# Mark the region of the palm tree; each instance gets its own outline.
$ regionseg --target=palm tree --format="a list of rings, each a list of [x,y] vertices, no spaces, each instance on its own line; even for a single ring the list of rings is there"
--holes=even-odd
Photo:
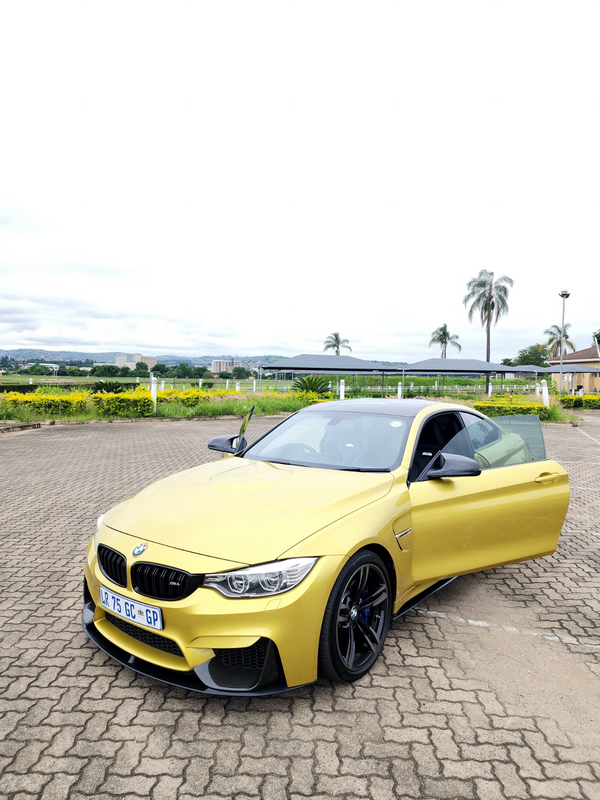
[[[430,347],[434,344],[439,344],[441,347],[441,358],[445,359],[447,356],[447,348],[449,344],[457,348],[460,353],[461,349],[461,345],[458,342],[458,335],[451,335],[448,330],[447,325],[445,323],[440,327],[431,333]]]
[[[492,323],[496,324],[501,316],[508,312],[507,298],[508,294],[508,286],[512,287],[514,282],[511,278],[505,275],[494,281],[494,272],[481,269],[476,278],[471,279],[467,285],[468,293],[463,300],[465,306],[471,303],[468,313],[468,318],[471,323],[475,311],[479,311],[482,327],[486,328],[486,361],[490,362],[491,340],[491,329]],[[489,392],[489,373],[486,377],[486,392]]]
[[[324,351],[331,350],[335,350],[335,355],[340,356],[340,349],[343,348],[352,351],[352,348],[349,346],[348,339],[341,339],[339,332],[331,333],[324,342]]]
[[[561,332],[561,325],[552,325],[542,333],[546,336],[548,336],[548,340],[544,346],[548,352],[548,358],[554,359],[560,357],[561,338],[565,348],[569,348],[573,353],[577,347],[568,339],[568,334],[571,324],[566,324]]]
[[[482,327],[486,327],[486,361],[490,362],[491,338],[491,329],[492,323],[496,324],[501,316],[508,312],[507,298],[508,294],[508,286],[512,287],[514,282],[509,276],[500,277],[494,281],[494,273],[486,270],[481,270],[476,278],[471,279],[467,285],[468,293],[463,300],[465,306],[471,303],[468,313],[470,323],[475,312],[479,311]]]

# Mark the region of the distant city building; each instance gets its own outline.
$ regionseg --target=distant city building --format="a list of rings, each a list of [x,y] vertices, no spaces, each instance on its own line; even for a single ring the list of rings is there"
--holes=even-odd
[[[138,353],[134,353],[131,361],[128,360],[126,355],[116,355],[116,365],[120,367],[127,367],[135,371],[137,362],[144,362],[148,367],[150,372],[157,363],[157,359],[153,357],[145,357]]]
[[[227,359],[225,360],[214,360],[211,362],[210,371],[214,374],[218,374],[221,372],[232,372],[233,368],[241,365],[241,361],[236,361]]]

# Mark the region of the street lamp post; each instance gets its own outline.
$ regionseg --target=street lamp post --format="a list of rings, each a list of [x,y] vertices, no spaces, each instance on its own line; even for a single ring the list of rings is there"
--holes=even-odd
[[[564,290],[559,293],[559,296],[563,298],[562,311],[561,340],[560,341],[560,364],[559,387],[559,400],[562,395],[563,361],[564,339],[565,301],[570,295],[569,291]]]

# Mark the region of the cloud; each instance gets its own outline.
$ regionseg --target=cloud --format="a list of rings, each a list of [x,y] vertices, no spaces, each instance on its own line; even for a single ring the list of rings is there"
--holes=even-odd
[[[14,347],[26,335],[48,344],[69,340],[74,348],[153,351],[267,353],[322,352],[322,342],[333,329],[350,339],[354,354],[365,358],[413,361],[440,353],[428,345],[431,332],[444,322],[459,335],[465,357],[483,358],[486,337],[479,325],[466,325],[465,284],[483,267],[516,279],[509,298],[510,314],[492,332],[492,358],[497,360],[541,339],[544,327],[560,321],[559,289],[571,289],[567,312],[576,345],[587,343],[600,322],[589,276],[596,274],[600,251],[597,232],[600,105],[591,102],[600,65],[597,35],[600,6],[587,3],[579,16],[536,2],[520,5],[518,25],[510,8],[500,15],[492,4],[435,4],[435,25],[428,4],[387,3],[370,15],[346,3],[246,4],[234,1],[234,15],[229,4],[180,3],[168,18],[148,5],[139,37],[140,13],[125,3],[99,16],[82,3],[68,10],[40,3],[33,28],[25,4],[14,3],[9,23],[0,28],[0,69],[12,78],[0,87],[4,160],[0,188],[0,266],[2,298],[12,300],[0,322],[0,341]]]

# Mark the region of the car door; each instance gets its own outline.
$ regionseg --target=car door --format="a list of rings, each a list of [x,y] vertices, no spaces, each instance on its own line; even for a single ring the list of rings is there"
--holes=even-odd
[[[413,531],[412,572],[416,584],[549,554],[555,550],[569,502],[568,475],[555,461],[544,458],[536,461],[521,437],[476,414],[454,412],[463,430],[440,450],[475,457],[481,468],[481,474],[447,479],[428,479],[422,475],[412,481],[409,488]],[[415,450],[416,457],[422,449],[417,439]]]

